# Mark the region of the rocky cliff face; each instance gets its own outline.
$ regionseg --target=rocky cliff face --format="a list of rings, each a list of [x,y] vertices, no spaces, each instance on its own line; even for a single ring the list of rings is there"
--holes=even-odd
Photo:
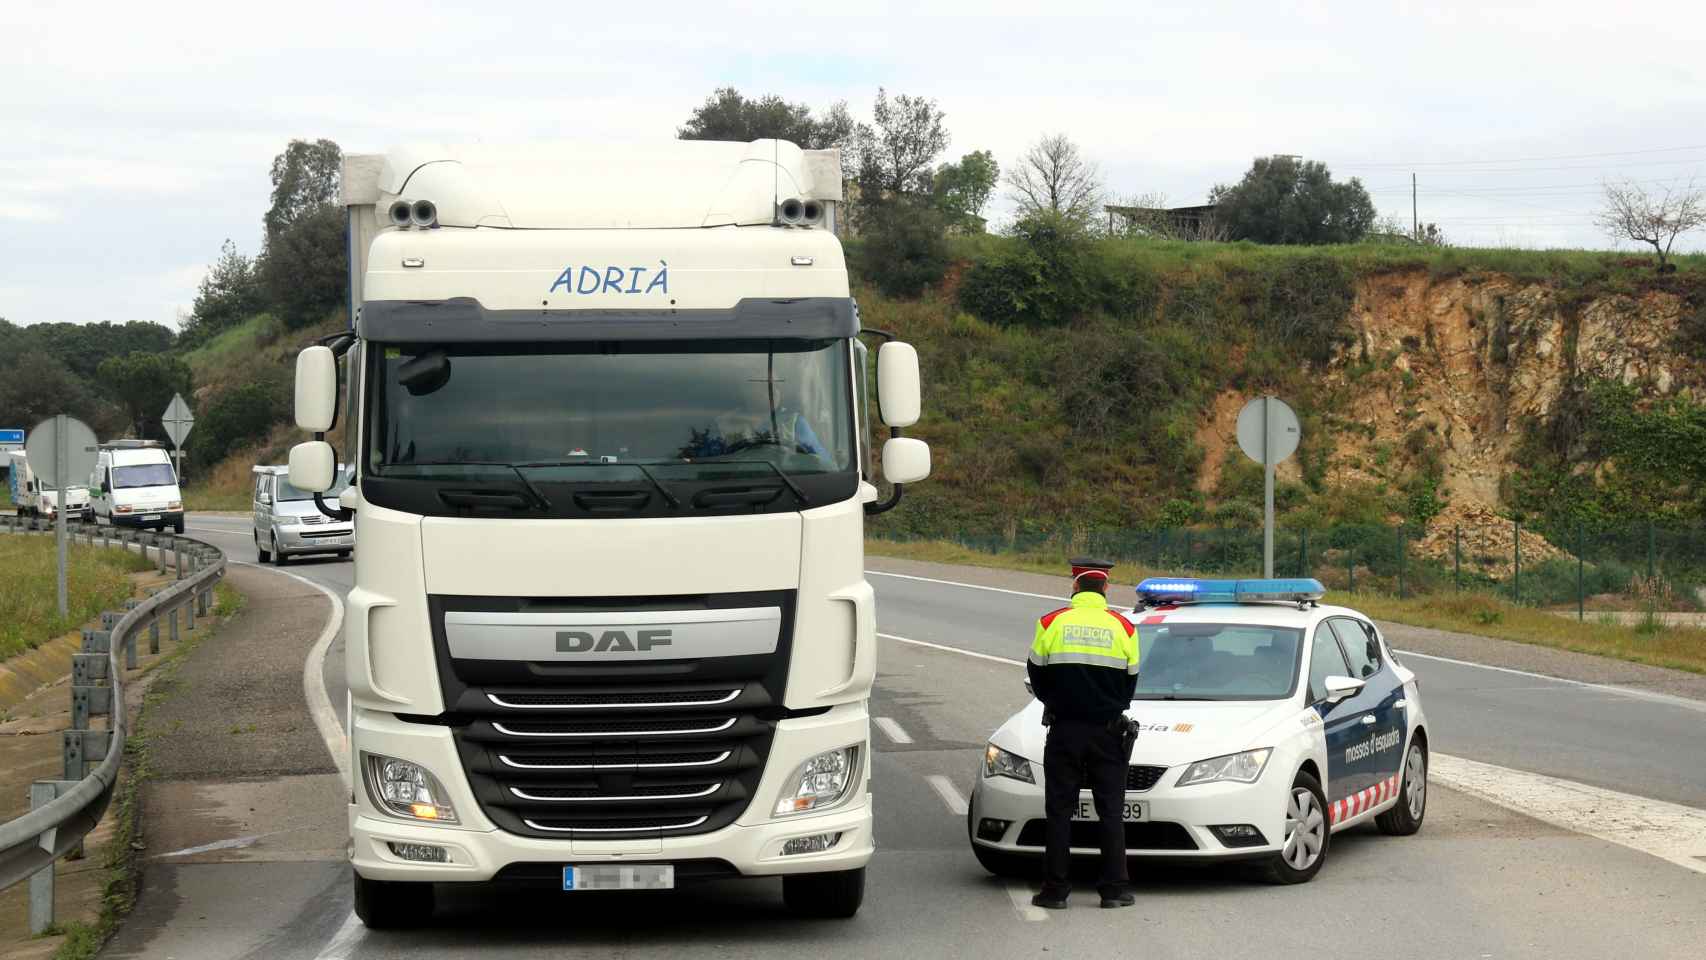
[[[1318,403],[1329,437],[1327,485],[1392,482],[1407,459],[1412,467],[1421,458],[1439,466],[1440,495],[1451,503],[1439,523],[1497,517],[1503,479],[1512,471],[1525,422],[1547,419],[1572,386],[1583,378],[1621,379],[1653,397],[1706,390],[1706,369],[1698,360],[1679,355],[1674,343],[1687,304],[1673,292],[1587,296],[1547,284],[1520,282],[1493,273],[1436,280],[1424,271],[1373,275],[1358,281],[1348,321],[1352,336],[1323,373]],[[1213,402],[1197,439],[1209,454],[1200,478],[1205,492],[1214,489],[1244,396],[1227,392]],[[1281,476],[1298,477],[1296,461],[1282,466]]]

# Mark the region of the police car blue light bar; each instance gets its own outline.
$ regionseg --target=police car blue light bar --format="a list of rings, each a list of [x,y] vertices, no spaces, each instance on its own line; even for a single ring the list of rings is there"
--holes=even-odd
[[[1148,606],[1185,603],[1236,603],[1266,601],[1301,602],[1320,600],[1326,590],[1319,581],[1311,578],[1245,579],[1147,578],[1135,588],[1140,602]]]

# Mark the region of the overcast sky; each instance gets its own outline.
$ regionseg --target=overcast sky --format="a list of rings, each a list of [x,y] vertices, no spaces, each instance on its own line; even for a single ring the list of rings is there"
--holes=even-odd
[[[1142,3],[742,3],[742,14],[715,12],[724,4],[440,3],[34,3],[0,3],[0,312],[13,322],[147,320],[174,325],[225,237],[255,253],[269,192],[268,165],[290,138],[331,137],[351,152],[374,152],[396,142],[667,137],[717,85],[823,106],[843,98],[863,117],[878,86],[938,100],[954,138],[944,159],[987,148],[1006,166],[1040,133],[1065,132],[1102,166],[1112,195],[1163,193],[1175,204],[1200,202],[1212,184],[1236,180],[1254,156],[1288,152],[1327,162],[1337,177],[1361,176],[1382,213],[1410,218],[1410,172],[1419,174],[1421,219],[1439,222],[1453,242],[1476,245],[1607,246],[1590,221],[1602,176],[1627,176],[1657,188],[1695,175],[1706,186],[1706,69],[1698,53],[1706,3],[1650,3]]]

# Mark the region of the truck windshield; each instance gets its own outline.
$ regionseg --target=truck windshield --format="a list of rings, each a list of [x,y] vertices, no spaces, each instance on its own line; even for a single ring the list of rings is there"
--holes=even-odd
[[[139,465],[119,466],[112,468],[112,485],[114,489],[124,489],[144,487],[173,485],[177,482],[170,464],[141,464]]]
[[[1136,700],[1252,700],[1281,699],[1290,695],[1296,684],[1302,631],[1292,628],[1230,623],[1182,623],[1139,626],[1140,672],[1135,694]]]
[[[804,491],[815,479],[845,475],[848,496],[856,482],[856,445],[852,424],[851,371],[846,340],[756,340],[468,345],[371,345],[374,414],[367,435],[368,476],[384,481],[429,479],[516,485],[518,472],[549,500],[538,508],[569,498],[549,496],[549,486],[626,483],[649,489],[660,483],[674,498],[677,485],[732,479],[785,487],[777,496],[788,504],[828,502],[830,490]]]

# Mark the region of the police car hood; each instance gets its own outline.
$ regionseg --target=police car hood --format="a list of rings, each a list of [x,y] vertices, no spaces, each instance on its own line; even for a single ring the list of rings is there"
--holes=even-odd
[[[1288,717],[1295,716],[1299,708],[1289,699],[1274,701],[1134,701],[1125,715],[1142,723],[1142,731],[1132,753],[1131,763],[1173,766],[1271,744],[1262,737]],[[1033,761],[1041,761],[1048,728],[1042,725],[1042,704],[1035,699],[1005,724],[991,740],[1001,748]]]

